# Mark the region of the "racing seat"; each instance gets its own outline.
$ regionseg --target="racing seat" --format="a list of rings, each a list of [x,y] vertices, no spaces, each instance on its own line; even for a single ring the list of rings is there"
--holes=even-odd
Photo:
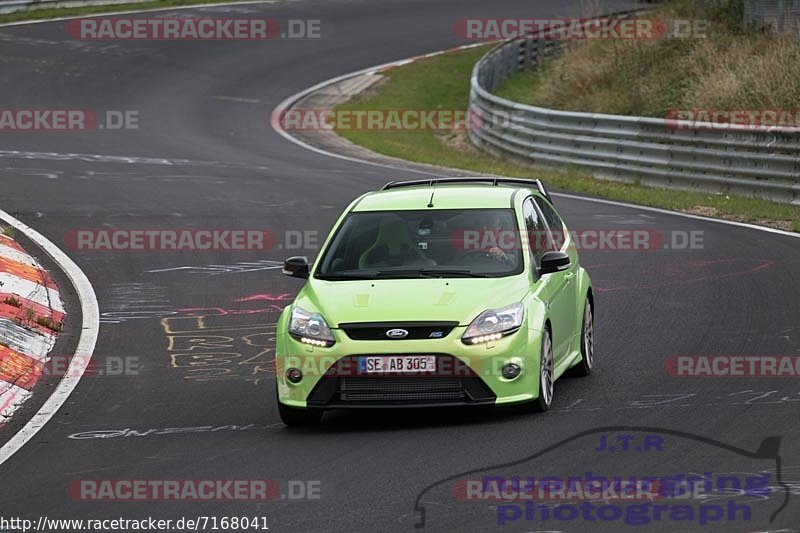
[[[413,241],[406,223],[402,218],[393,216],[384,218],[380,221],[377,236],[375,242],[361,254],[358,264],[359,268],[369,268],[386,266],[425,265],[436,264],[424,256]]]

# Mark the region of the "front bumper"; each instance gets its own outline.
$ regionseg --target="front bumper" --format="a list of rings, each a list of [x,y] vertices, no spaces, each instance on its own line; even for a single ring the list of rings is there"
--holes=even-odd
[[[486,344],[467,345],[460,341],[466,326],[457,326],[445,338],[410,340],[351,340],[340,330],[333,330],[336,342],[331,348],[316,347],[301,343],[285,333],[285,324],[280,320],[276,348],[276,377],[279,402],[290,407],[328,409],[406,407],[425,407],[510,404],[535,400],[539,393],[539,360],[541,333],[524,327],[514,333]],[[365,355],[432,355],[437,357],[437,372],[430,374],[363,375],[358,373],[358,357]],[[515,379],[505,379],[501,373],[502,366],[511,363],[518,364],[523,371]],[[299,368],[304,375],[299,383],[288,382],[285,372],[289,368]]]

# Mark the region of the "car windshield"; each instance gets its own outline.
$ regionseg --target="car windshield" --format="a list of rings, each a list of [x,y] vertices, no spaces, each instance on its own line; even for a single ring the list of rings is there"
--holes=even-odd
[[[434,210],[350,213],[341,225],[331,243],[321,258],[315,277],[329,280],[440,277],[499,277],[521,273],[523,266],[521,248],[518,244],[518,229],[512,209],[468,209],[464,210]]]

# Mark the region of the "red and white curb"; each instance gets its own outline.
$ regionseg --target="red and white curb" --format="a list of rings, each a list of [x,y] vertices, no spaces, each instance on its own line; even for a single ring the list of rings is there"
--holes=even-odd
[[[79,383],[92,359],[99,332],[99,311],[97,299],[90,281],[78,265],[57,246],[37,231],[6,212],[0,209],[0,220],[24,235],[52,259],[59,269],[63,271],[76,293],[79,303],[82,322],[75,352],[81,357],[72,357],[64,376],[35,414],[6,442],[0,448],[0,465],[4,464],[38,433],[53,417],[65,403]],[[46,286],[44,293],[52,297],[51,289]],[[16,249],[19,254],[28,255],[23,251]]]
[[[0,233],[0,426],[4,425],[19,407],[31,396],[33,388],[41,376],[64,320],[65,312],[56,284],[40,264],[9,236]]]

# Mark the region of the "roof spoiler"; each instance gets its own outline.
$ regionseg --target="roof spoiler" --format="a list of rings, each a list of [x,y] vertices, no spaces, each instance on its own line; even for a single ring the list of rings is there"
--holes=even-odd
[[[536,188],[540,194],[553,203],[551,196],[544,186],[541,180],[537,179],[530,179],[487,176],[489,177],[447,177],[431,178],[423,180],[403,181],[396,181],[390,182],[384,185],[381,190],[386,190],[398,188],[425,185],[432,186],[449,184],[472,183],[482,183],[494,186],[505,185],[513,185]]]

